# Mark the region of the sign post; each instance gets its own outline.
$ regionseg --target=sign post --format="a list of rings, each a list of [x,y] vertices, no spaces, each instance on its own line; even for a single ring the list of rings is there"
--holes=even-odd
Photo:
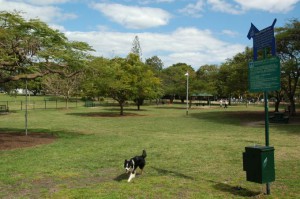
[[[251,23],[251,26],[247,36],[249,39],[253,38],[253,61],[249,63],[248,68],[248,74],[249,92],[263,92],[264,94],[265,125],[265,149],[269,149],[269,123],[268,96],[268,92],[278,90],[280,89],[280,61],[278,57],[276,57],[276,47],[274,33],[274,26],[276,22],[275,18],[272,25],[260,31]],[[266,167],[270,165],[273,168],[267,168],[274,172],[274,176],[271,176],[270,180],[266,182],[266,189],[267,195],[270,195],[270,181],[275,180],[274,162],[268,162],[268,157],[263,161],[267,164],[259,165],[261,167]],[[249,170],[249,152],[244,154],[243,158],[245,171]],[[263,56],[263,60],[257,60],[258,56],[258,50],[262,50],[260,49],[264,50]],[[267,58],[267,48],[271,48],[272,58]],[[247,178],[251,179],[251,175],[247,173]],[[266,168],[262,168],[263,171]]]
[[[187,77],[186,84],[186,115],[188,115],[188,98],[189,100],[188,95],[189,95],[188,92],[189,86],[188,82],[189,84],[188,77],[189,79],[189,74],[187,70],[187,73],[184,75]]]

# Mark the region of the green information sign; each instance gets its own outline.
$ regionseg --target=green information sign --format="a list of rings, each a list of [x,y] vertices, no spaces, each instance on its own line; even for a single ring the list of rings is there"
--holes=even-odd
[[[279,90],[280,88],[280,61],[278,57],[273,57],[271,58],[258,61],[250,62],[248,66],[248,73],[249,91],[252,92],[257,92],[272,91]]]

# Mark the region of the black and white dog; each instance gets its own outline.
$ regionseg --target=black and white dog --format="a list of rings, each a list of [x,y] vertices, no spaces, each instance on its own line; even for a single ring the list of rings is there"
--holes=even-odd
[[[136,169],[139,167],[141,170],[141,174],[143,171],[143,169],[146,163],[145,159],[147,155],[145,150],[144,149],[141,156],[136,156],[132,158],[129,160],[126,159],[124,163],[124,167],[126,171],[126,173],[130,172],[130,176],[128,180],[129,183],[135,176],[136,174]]]

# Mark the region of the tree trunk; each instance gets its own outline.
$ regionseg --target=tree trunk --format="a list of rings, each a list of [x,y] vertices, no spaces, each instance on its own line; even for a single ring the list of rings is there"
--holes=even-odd
[[[293,97],[289,99],[290,101],[290,113],[288,113],[292,116],[296,116],[296,109],[294,97]]]
[[[143,98],[139,98],[135,100],[138,110],[140,110],[140,106],[143,105],[144,101],[144,99]]]
[[[124,102],[122,101],[119,102],[120,110],[120,115],[123,116],[124,114],[124,110],[123,112],[124,106]]]
[[[275,106],[275,112],[279,112],[279,107],[281,100],[280,92],[276,91],[276,95],[275,99],[276,97]]]
[[[275,112],[279,112],[279,108],[280,102],[281,101],[277,100],[275,102]]]
[[[67,92],[66,101],[66,109],[70,108],[69,107],[68,104],[69,106],[69,91]]]

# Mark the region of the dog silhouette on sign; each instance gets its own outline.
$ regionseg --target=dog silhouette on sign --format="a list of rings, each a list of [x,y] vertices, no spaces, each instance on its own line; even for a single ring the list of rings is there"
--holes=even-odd
[[[277,20],[275,18],[271,26],[268,27],[259,31],[252,22],[247,36],[250,41],[251,37],[253,40],[253,59],[256,60],[257,60],[257,52],[259,49],[263,49],[267,47],[271,47],[271,50],[272,56],[276,56],[276,47],[274,33],[274,26]]]

